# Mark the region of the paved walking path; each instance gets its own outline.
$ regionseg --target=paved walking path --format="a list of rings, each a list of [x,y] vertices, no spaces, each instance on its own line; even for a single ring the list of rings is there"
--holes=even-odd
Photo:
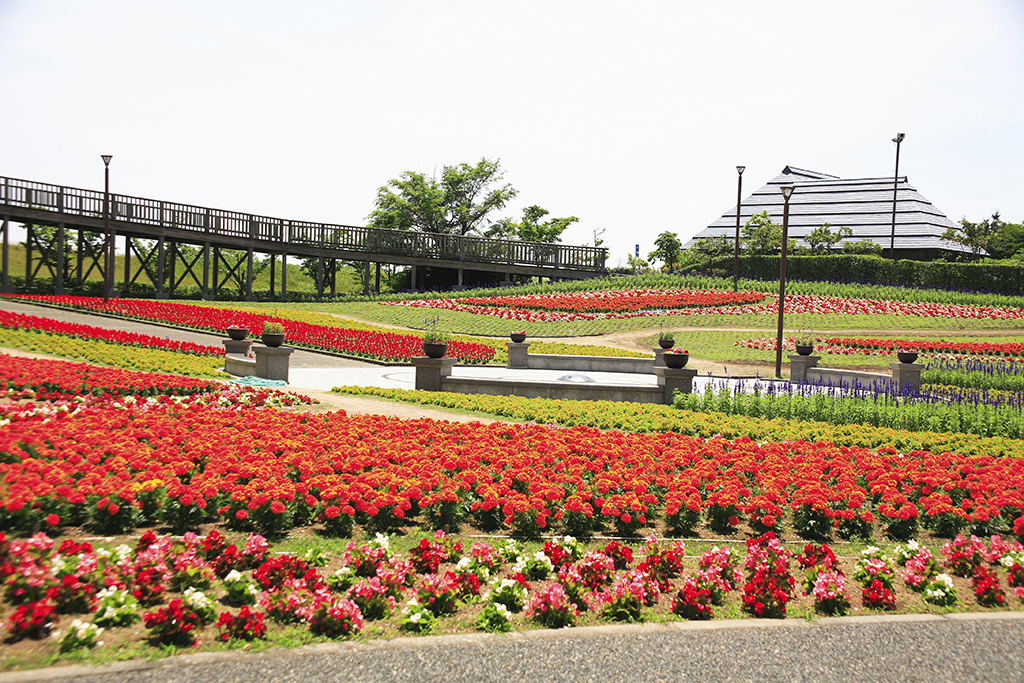
[[[329,643],[288,651],[196,654],[149,662],[131,661],[104,667],[58,667],[35,671],[0,674],[0,683],[35,681],[110,683],[198,683],[346,681],[399,683],[441,681],[473,683],[547,682],[749,681],[761,683],[799,681],[951,681],[1024,681],[1024,613],[980,614],[876,616],[813,620],[732,620],[635,625],[616,625],[560,630],[538,630],[505,635],[483,634]]]

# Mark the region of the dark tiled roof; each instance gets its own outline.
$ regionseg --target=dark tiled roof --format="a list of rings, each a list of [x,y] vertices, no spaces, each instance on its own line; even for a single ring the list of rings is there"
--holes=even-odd
[[[767,210],[775,223],[782,223],[784,200],[779,186],[791,184],[796,187],[790,201],[789,236],[799,241],[820,225],[830,223],[833,230],[848,226],[853,232],[852,241],[868,239],[888,250],[892,228],[893,178],[841,179],[830,175],[787,166],[782,173],[742,201],[741,226],[755,214]],[[941,239],[946,229],[956,225],[911,186],[903,175],[898,182],[896,197],[895,248],[899,251],[911,250],[968,251],[963,245]],[[725,236],[731,238],[735,235],[736,210],[735,205],[705,229],[693,237],[686,246],[703,237]]]

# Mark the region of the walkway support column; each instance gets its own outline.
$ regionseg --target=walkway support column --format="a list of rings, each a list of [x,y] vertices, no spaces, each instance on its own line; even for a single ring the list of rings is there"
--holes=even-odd
[[[281,292],[281,300],[286,302],[287,298],[287,252],[282,253]]]
[[[64,278],[65,272],[65,260],[66,258],[64,240],[65,236],[65,223],[58,223],[56,235],[56,267],[54,287],[54,291],[55,295],[62,295],[66,294]]]
[[[159,299],[168,298],[164,289],[165,257],[165,236],[160,236],[158,240],[157,271],[157,280],[155,297]]]
[[[11,291],[9,280],[9,216],[4,215],[2,226],[2,273],[0,273],[0,291],[7,293]]]

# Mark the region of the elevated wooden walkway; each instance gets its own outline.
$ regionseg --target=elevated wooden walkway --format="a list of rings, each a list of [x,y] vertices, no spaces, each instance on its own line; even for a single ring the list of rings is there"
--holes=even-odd
[[[512,274],[562,279],[581,279],[604,274],[607,251],[603,248],[468,237],[289,220],[110,193],[110,224],[113,235],[125,238],[125,287],[135,283],[143,272],[155,283],[158,297],[171,296],[184,282],[196,283],[205,298],[214,298],[230,281],[245,298],[252,298],[253,253],[271,254],[271,296],[274,296],[276,256],[281,256],[280,297],[287,297],[286,265],[288,256],[318,259],[317,291],[323,295],[325,274],[333,273],[336,260],[364,262],[363,293],[370,293],[370,264],[377,265],[376,288],[379,292],[380,263],[411,266],[415,285],[418,266],[458,269],[460,285],[465,270],[503,273],[507,281]],[[102,251],[83,239],[83,233],[104,233],[104,193],[0,176],[0,217],[2,221],[2,262],[0,266],[0,286],[9,289],[8,238],[10,221],[56,227],[56,239],[46,240],[30,228],[27,237],[26,288],[43,271],[52,277],[55,293],[62,293],[73,280],[80,285],[95,268],[104,277]],[[246,250],[247,259],[232,264],[221,255],[221,250]],[[77,251],[65,254],[66,232],[78,231]],[[155,240],[154,249],[138,250],[131,239]],[[199,250],[183,250],[181,245],[194,245]]]

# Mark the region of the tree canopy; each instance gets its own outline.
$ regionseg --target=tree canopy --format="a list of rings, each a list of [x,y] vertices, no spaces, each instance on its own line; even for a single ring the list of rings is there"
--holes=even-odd
[[[518,194],[511,184],[500,184],[504,174],[499,161],[483,158],[475,165],[464,163],[454,166],[444,166],[439,178],[408,170],[378,190],[375,209],[368,217],[372,227],[402,230],[418,230],[432,233],[462,235],[479,232],[487,225],[487,217],[492,211],[499,210]]]
[[[1008,258],[1024,249],[1024,225],[1003,222],[999,212],[994,212],[991,217],[975,223],[962,218],[957,226],[947,229],[942,238],[958,243],[970,249],[975,256],[982,256],[982,252],[996,259]]]
[[[508,238],[515,238],[526,241],[553,243],[560,241],[562,233],[573,223],[579,220],[575,215],[563,218],[552,218],[543,222],[538,222],[550,212],[536,205],[532,205],[524,209],[522,218],[519,222],[509,218],[504,218],[495,222],[484,234],[489,237]]]
[[[845,238],[850,238],[853,234],[852,230],[848,227],[842,227],[835,231],[831,231],[831,223],[825,223],[809,233],[804,239],[810,246],[811,253],[816,254],[825,254],[833,250],[838,243]]]
[[[672,273],[680,259],[682,245],[677,234],[666,231],[662,233],[656,238],[654,242],[656,249],[648,254],[648,260],[659,260],[663,262],[665,269]]]

